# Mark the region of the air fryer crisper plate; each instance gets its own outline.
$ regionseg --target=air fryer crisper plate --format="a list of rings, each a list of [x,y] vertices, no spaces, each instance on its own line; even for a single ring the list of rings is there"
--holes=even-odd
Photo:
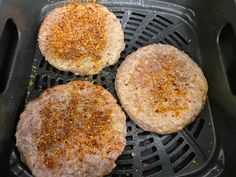
[[[106,88],[117,98],[114,89],[114,82],[117,69],[127,55],[145,45],[155,43],[164,43],[173,45],[189,54],[201,66],[201,60],[195,28],[194,14],[185,8],[167,3],[156,2],[148,5],[142,4],[122,3],[118,3],[114,2],[107,2],[103,3],[119,18],[123,26],[125,33],[125,39],[126,47],[121,56],[120,60],[116,65],[105,68],[100,74],[92,76],[76,76],[69,72],[60,71],[51,66],[40,53],[39,48],[36,48],[27,94],[25,100],[26,103],[36,97],[45,89],[52,86],[65,83],[74,80],[88,80],[101,85]],[[195,122],[186,127],[184,130],[178,133],[163,136],[145,131],[140,128],[127,116],[127,144],[123,153],[116,162],[117,166],[109,176],[112,177],[125,176],[130,177],[153,176],[175,176],[194,175],[218,176],[222,170],[221,163],[223,160],[223,153],[216,153],[216,142],[213,122],[208,100],[204,109]],[[11,170],[15,176],[32,176],[29,170],[20,160],[19,153],[15,147],[11,153],[10,162],[10,166]],[[43,8],[41,16],[37,25],[39,26],[47,12],[58,6],[62,5],[62,3],[57,3],[48,5]]]

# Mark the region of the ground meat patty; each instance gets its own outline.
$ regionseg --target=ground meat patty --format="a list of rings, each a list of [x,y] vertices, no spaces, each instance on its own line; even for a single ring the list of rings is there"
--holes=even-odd
[[[130,117],[142,128],[147,131],[156,132],[160,134],[167,134],[179,131],[188,124],[194,121],[196,117],[202,109],[204,105],[208,88],[207,82],[202,71],[196,63],[185,53],[170,45],[154,44],[139,49],[127,57],[118,70],[116,77],[115,86],[117,93],[123,107]]]
[[[57,8],[50,12],[44,20],[40,28],[38,37],[39,47],[46,60],[57,69],[65,71],[70,71],[76,74],[85,75],[91,75],[99,73],[104,67],[115,64],[118,60],[121,52],[125,48],[124,39],[124,34],[120,22],[113,13],[112,13],[105,7],[95,3],[71,3],[61,7]]]
[[[57,177],[61,176],[68,177],[99,177],[104,175],[110,173],[115,166],[115,161],[124,149],[126,142],[125,138],[126,134],[126,130],[125,115],[110,93],[102,87],[85,81],[74,81],[67,84],[50,88],[43,92],[41,96],[28,104],[23,112],[20,116],[19,122],[17,126],[16,139],[16,145],[20,152],[22,161],[30,168],[34,176],[39,177]]]

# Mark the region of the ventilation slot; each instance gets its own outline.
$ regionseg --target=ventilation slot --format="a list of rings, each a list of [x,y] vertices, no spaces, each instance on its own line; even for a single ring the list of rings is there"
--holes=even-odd
[[[117,164],[116,170],[128,170],[132,169],[132,164]]]
[[[141,17],[141,18],[145,18],[145,15],[143,14],[138,13],[134,12],[130,13],[134,16]]]
[[[132,155],[130,154],[123,154],[119,156],[118,160],[122,160],[133,159]]]
[[[159,165],[157,166],[156,166],[147,170],[144,170],[143,172],[143,176],[148,176],[156,174],[156,173],[161,171],[162,169],[163,168]]]
[[[45,59],[46,58],[42,58],[40,64],[39,63],[39,68],[44,68],[46,64]]]
[[[131,22],[127,22],[127,26],[128,25],[135,27],[135,28],[139,26],[139,24],[137,23]]]
[[[133,150],[133,145],[126,145],[124,151],[129,151]]]
[[[173,22],[166,18],[162,16],[158,15],[156,15],[156,17],[170,24],[173,24]]]
[[[178,38],[179,38],[181,42],[183,42],[184,45],[188,45],[189,44],[187,40],[180,34],[178,32],[174,32],[174,33],[177,37]]]
[[[142,161],[142,165],[145,167],[158,161],[160,160],[158,159],[160,159],[158,155],[156,155],[152,157],[144,160]]]
[[[51,79],[50,84],[50,86],[54,86],[56,84],[56,80],[55,79]]]
[[[138,41],[137,41],[134,43],[140,46],[143,46],[144,44]]]
[[[139,23],[142,22],[142,19],[135,18],[133,17],[128,18],[132,21],[135,21]]]
[[[153,19],[153,23],[154,22],[164,27],[165,28],[169,26],[167,25],[166,24],[162,22],[157,20],[158,19]]]
[[[187,128],[190,132],[194,126],[196,122],[196,119],[195,121],[188,125]]]
[[[227,24],[222,30],[219,37],[219,45],[223,62],[227,77],[228,81],[232,94],[236,95],[236,54],[236,36],[232,27],[231,24]]]
[[[140,146],[143,147],[153,143],[154,141],[154,139],[152,138],[150,138],[145,140],[141,142],[140,141]]]
[[[5,90],[9,77],[11,69],[13,65],[13,59],[15,54],[15,50],[17,45],[18,37],[17,29],[14,23],[11,19],[8,19],[5,25],[0,41],[0,78],[1,76],[0,83],[0,92],[2,92]]]
[[[43,78],[42,88],[45,89],[48,87],[48,78],[49,77],[45,76]]]
[[[152,22],[150,22],[149,25],[159,30],[163,30],[163,28],[157,25]]]
[[[142,131],[144,132],[138,133],[138,136],[142,138],[146,136],[151,134],[151,133],[147,131]]]
[[[170,162],[173,163],[183,156],[189,149],[190,148],[188,144],[187,144],[182,148],[184,149],[182,149],[175,154],[170,158]]]
[[[146,27],[146,30],[154,34],[155,35],[159,33],[159,31],[155,29],[148,27]]]
[[[152,38],[153,36],[153,35],[145,31],[144,31],[141,33],[147,36],[147,37]]]
[[[204,125],[205,121],[206,120],[202,119],[199,121],[199,123],[196,130],[193,135],[195,138],[199,138],[197,137],[199,136]]]
[[[167,135],[167,136],[162,142],[163,145],[165,146],[166,145],[177,136],[177,133],[175,133],[173,134]]]
[[[122,19],[123,17],[124,11],[113,11],[113,12],[116,16],[118,19]]]
[[[181,161],[178,165],[173,168],[175,174],[176,173],[177,173],[189,164],[195,157],[195,153],[193,152],[191,152],[186,158]]]
[[[39,90],[40,88],[40,84],[41,86],[40,81],[40,75],[36,75],[34,84],[34,88],[35,90]]]
[[[63,84],[63,82],[64,84],[63,79],[59,78],[59,80],[58,78],[56,82],[59,84]]]
[[[127,132],[128,132],[132,131],[132,127],[130,126],[128,127],[127,128]]]
[[[147,156],[151,154],[152,154],[157,151],[157,148],[155,147],[151,147],[153,148],[146,149],[142,151],[141,152],[141,156]]]
[[[183,142],[184,141],[183,138],[179,138],[176,142],[174,142],[171,146],[166,149],[167,154],[170,154],[171,153],[179,147]]]
[[[124,174],[112,174],[112,177],[133,177],[133,175],[128,173]]]
[[[133,139],[133,137],[131,136],[126,136],[126,140],[128,141],[132,141]]]
[[[136,31],[136,28],[128,27],[126,27],[126,30],[133,32]]]
[[[173,44],[170,39],[166,38],[164,38],[165,43],[168,44],[173,45]]]
[[[175,42],[178,46],[182,46],[181,42],[180,42],[171,34],[170,33],[169,37],[171,40]]]

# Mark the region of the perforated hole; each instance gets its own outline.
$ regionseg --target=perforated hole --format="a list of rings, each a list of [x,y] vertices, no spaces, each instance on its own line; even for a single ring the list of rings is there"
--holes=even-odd
[[[142,19],[134,18],[135,17],[130,17],[130,18],[131,21],[135,21],[139,23],[142,22]]]
[[[126,140],[128,141],[132,141],[133,139],[133,137],[131,136],[126,136]]]
[[[139,36],[139,40],[140,39],[144,41],[148,41],[148,38],[147,38],[143,36]]]
[[[143,147],[153,143],[154,141],[154,139],[153,138],[149,138],[145,140],[141,142],[140,141],[140,146]]]
[[[142,17],[140,18],[145,18],[146,15],[144,14],[137,13],[135,12],[130,13],[135,16]]]
[[[180,171],[190,163],[195,157],[196,156],[194,152],[191,152],[190,154],[177,165],[173,168],[174,172],[174,173],[178,173]]]
[[[197,122],[195,121],[193,122],[187,126],[187,128],[190,132],[194,126],[194,124]]]
[[[173,133],[175,134],[166,135],[168,136],[164,139],[163,138],[162,144],[165,145],[166,145],[177,136],[177,133]]]
[[[187,40],[180,34],[178,32],[174,32],[174,34],[184,43],[182,44],[188,45],[189,44]]]
[[[182,45],[172,34],[169,35],[170,39],[172,39],[178,46],[182,46]]]
[[[56,82],[59,84],[63,84],[64,83],[63,80],[64,79],[58,78]]]
[[[147,36],[147,37],[152,38],[153,36],[153,35],[145,31],[144,31],[141,33]]]
[[[52,78],[50,81],[50,86],[54,86],[56,84],[56,80]]]
[[[127,22],[127,25],[134,26],[134,27],[138,27],[139,25],[139,23],[131,22]]]
[[[128,27],[126,27],[126,30],[133,32],[136,31],[136,28]]]
[[[129,151],[133,150],[133,145],[126,145],[124,151]]]
[[[164,38],[165,43],[173,45],[173,44],[170,39],[166,38]]]
[[[112,177],[133,177],[133,175],[128,173],[124,174],[113,174]]]
[[[158,155],[156,155],[150,158],[148,158],[142,161],[142,165],[145,167],[159,161],[159,159],[160,159]]]
[[[169,154],[173,152],[175,150],[184,142],[183,138],[179,138],[179,139],[166,149],[167,154]]]
[[[173,163],[183,156],[189,149],[190,148],[188,144],[185,145],[185,146],[176,153],[170,158],[170,162]]]
[[[43,80],[42,88],[45,89],[48,87],[48,82],[47,84],[48,78],[49,77],[45,76],[44,75]]]
[[[152,21],[150,24],[149,22],[149,25],[159,30],[163,30],[163,28],[159,26],[158,25],[153,23]]]
[[[199,138],[197,137],[199,136],[204,125],[205,121],[206,120],[202,119],[199,121],[199,123],[196,130],[193,135],[194,135],[195,138]]]
[[[125,31],[127,32],[123,33],[127,36],[133,36],[133,33]]]
[[[128,127],[127,128],[127,132],[130,132],[132,129],[132,127],[130,126]]]
[[[36,75],[35,80],[34,87],[37,91],[39,89],[41,84],[40,83],[40,76],[38,75]]]
[[[132,159],[134,157],[130,154],[123,154],[119,156],[118,160],[123,160]]]
[[[146,27],[146,30],[154,34],[154,35],[159,33],[159,31],[155,29],[149,28],[151,27]]]
[[[169,26],[164,23],[156,19],[153,19],[153,23],[154,22],[164,27],[165,28]]]
[[[144,156],[142,157],[152,154],[157,151],[157,149],[154,145],[153,147],[145,149],[146,150],[141,151],[141,156]]]
[[[41,60],[39,67],[42,68],[44,67],[45,63],[45,59],[44,58],[42,59]]]
[[[135,44],[140,45],[138,46],[143,46],[144,44],[138,41],[135,41]]]
[[[138,136],[142,138],[146,136],[151,134],[151,133],[147,131],[142,131],[144,132],[138,133]]]
[[[117,164],[116,168],[114,169],[117,170],[127,170],[132,169],[132,164]]]
[[[156,166],[147,170],[144,170],[143,172],[143,176],[148,176],[156,174],[156,173],[161,171],[162,169],[163,168],[159,165],[157,166]]]

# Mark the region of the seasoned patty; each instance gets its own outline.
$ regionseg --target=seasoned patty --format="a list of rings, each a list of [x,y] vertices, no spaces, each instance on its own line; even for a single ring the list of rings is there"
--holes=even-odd
[[[111,172],[116,165],[115,161],[124,149],[126,142],[125,138],[126,134],[126,130],[125,115],[110,93],[102,87],[86,81],[74,81],[67,84],[53,87],[48,89],[42,93],[40,97],[29,103],[21,115],[17,126],[16,137],[16,145],[21,155],[22,161],[31,169],[32,173],[35,177],[57,177],[61,176],[68,177],[101,177]]]
[[[208,87],[207,82],[202,71],[196,63],[185,53],[170,45],[157,44],[153,44],[139,49],[135,52],[128,56],[119,68],[116,76],[115,89],[123,107],[133,121],[146,131],[156,132],[160,134],[167,134],[179,131],[188,124],[194,121],[204,105],[206,99]]]
[[[118,60],[121,52],[125,48],[124,39],[124,33],[121,24],[114,14],[105,7],[95,3],[71,3],[62,7],[56,8],[47,15],[40,28],[38,36],[39,47],[42,54],[49,63],[60,70],[72,72],[79,75],[91,75],[99,73],[104,67],[115,64]]]

